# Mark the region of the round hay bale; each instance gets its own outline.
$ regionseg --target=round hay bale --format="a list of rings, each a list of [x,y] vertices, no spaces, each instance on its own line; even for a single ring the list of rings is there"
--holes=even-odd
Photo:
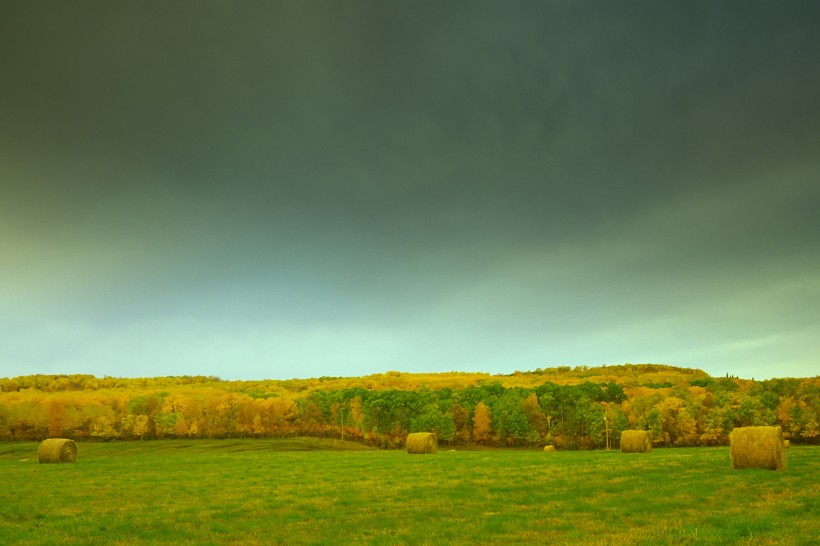
[[[733,429],[729,436],[730,444],[730,453],[733,469],[760,468],[775,470],[786,470],[786,458],[781,428],[777,426],[756,426],[754,427],[743,427]]]
[[[68,439],[55,438],[43,440],[38,449],[38,455],[39,463],[74,463],[77,459],[78,449],[75,441]]]
[[[544,447],[544,452],[555,452],[555,446],[553,445],[548,445]]]
[[[790,440],[783,440],[784,448],[790,448]]]
[[[621,451],[627,453],[644,453],[651,452],[652,448],[652,440],[651,435],[648,431],[638,430],[625,430],[621,432],[620,445]]]
[[[412,433],[407,436],[406,445],[407,453],[412,454],[433,454],[437,453],[437,441],[435,435],[432,433],[423,432],[421,433]]]

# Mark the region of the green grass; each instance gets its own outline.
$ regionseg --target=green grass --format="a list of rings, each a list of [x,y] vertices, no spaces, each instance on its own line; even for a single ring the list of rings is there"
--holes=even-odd
[[[282,440],[168,441],[81,444],[77,464],[38,465],[36,443],[0,443],[0,544],[401,544],[817,544],[820,540],[820,447],[792,447],[788,452],[788,471],[732,470],[727,448],[658,449],[648,454],[623,454],[619,452],[444,451],[432,456],[410,455],[400,451],[353,450],[357,445],[310,439]]]

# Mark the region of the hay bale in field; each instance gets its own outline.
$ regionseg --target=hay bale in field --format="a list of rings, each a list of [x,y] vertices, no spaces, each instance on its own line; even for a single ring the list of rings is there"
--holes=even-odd
[[[69,439],[54,438],[44,440],[40,445],[38,449],[38,458],[40,463],[72,463],[76,461],[78,452],[77,446],[74,441]]]
[[[412,454],[433,454],[437,453],[437,441],[435,435],[432,433],[423,432],[421,433],[412,433],[407,436],[406,445],[407,453]]]
[[[638,430],[625,430],[621,432],[620,447],[622,452],[646,453],[652,451],[652,440],[651,435],[648,431]]]
[[[548,445],[544,447],[544,452],[555,452],[555,446],[553,445]]]
[[[781,428],[777,426],[756,426],[754,427],[743,427],[733,429],[729,436],[730,444],[730,453],[733,469],[756,468],[762,468],[774,470],[786,470],[786,458]]]
[[[790,448],[790,440],[784,440],[783,442],[784,448]]]

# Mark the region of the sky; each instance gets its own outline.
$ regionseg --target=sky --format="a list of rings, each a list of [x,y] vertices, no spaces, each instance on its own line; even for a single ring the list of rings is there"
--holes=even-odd
[[[748,378],[813,377],[820,371],[820,11],[819,2],[632,2],[246,1],[34,2],[11,0],[0,3],[0,376],[79,373],[120,377],[206,375],[245,380],[367,375],[389,371],[509,373],[558,366],[659,363]]]

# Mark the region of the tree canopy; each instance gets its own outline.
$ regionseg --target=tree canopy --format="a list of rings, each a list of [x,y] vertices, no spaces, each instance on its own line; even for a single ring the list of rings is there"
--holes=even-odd
[[[253,381],[224,381],[214,377],[194,376],[127,379],[86,375],[36,375],[0,379],[0,441],[37,441],[53,435],[81,440],[264,437],[304,435],[337,436],[387,448],[401,447],[409,432],[432,431],[443,444],[518,447],[552,445],[566,449],[595,449],[617,444],[622,429],[649,429],[657,446],[722,445],[734,426],[779,425],[793,443],[817,443],[820,439],[820,378],[787,378],[758,381],[729,377],[713,378],[701,371],[668,366],[627,364],[620,366],[555,368],[495,376],[468,373],[416,374],[393,372],[362,377]]]

